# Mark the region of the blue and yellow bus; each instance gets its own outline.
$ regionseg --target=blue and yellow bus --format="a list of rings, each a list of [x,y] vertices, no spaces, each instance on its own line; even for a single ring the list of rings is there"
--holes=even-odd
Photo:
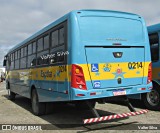
[[[159,53],[160,49],[160,24],[154,24],[156,25],[149,26],[148,29],[149,38],[150,42],[151,56],[153,69],[152,74],[153,72],[153,81],[152,79],[153,84],[153,88],[151,92],[146,94],[147,98],[145,102],[147,104],[145,104],[149,109],[156,110],[160,110],[160,51]]]
[[[150,49],[147,29],[144,21],[141,16],[134,14],[122,12],[101,10],[79,10],[77,11],[73,11],[69,13],[52,23],[35,34],[14,47],[5,55],[4,65],[6,65],[7,74],[6,83],[9,94],[9,98],[13,100],[17,94],[31,99],[33,113],[36,115],[40,115],[45,114],[46,106],[47,102],[73,102],[78,106],[83,105],[84,101],[87,101],[93,107],[95,106],[95,102],[104,100],[108,97],[121,96],[131,96],[134,94],[139,94],[150,92],[152,85]]]

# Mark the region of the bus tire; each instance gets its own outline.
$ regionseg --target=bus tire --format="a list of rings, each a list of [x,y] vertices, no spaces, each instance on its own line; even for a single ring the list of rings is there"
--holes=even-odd
[[[39,116],[44,115],[46,110],[46,106],[45,103],[43,103],[39,102],[38,97],[38,95],[36,89],[33,89],[32,91],[31,100],[32,106],[32,110],[34,115]]]
[[[82,100],[83,101],[76,101],[75,105],[77,109],[89,110],[90,109],[88,105],[87,106],[87,102],[92,106],[90,107],[95,108],[96,102],[93,100],[86,101]]]
[[[16,100],[15,99],[16,94],[9,89],[8,90],[8,99],[12,101]]]
[[[153,83],[153,90],[152,88],[151,92],[143,94],[142,97],[142,101],[143,99],[144,104],[148,109],[158,111],[156,110],[160,110],[160,86],[157,84]]]

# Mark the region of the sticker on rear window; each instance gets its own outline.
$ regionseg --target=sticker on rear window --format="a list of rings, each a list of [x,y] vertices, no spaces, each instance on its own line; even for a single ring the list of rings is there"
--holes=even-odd
[[[101,85],[100,81],[94,81],[94,88],[100,88],[101,86]]]
[[[91,64],[91,71],[94,72],[98,72],[99,70],[98,64]]]

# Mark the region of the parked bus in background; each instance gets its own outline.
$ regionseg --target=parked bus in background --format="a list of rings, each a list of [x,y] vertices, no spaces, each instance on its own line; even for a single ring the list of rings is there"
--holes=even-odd
[[[16,94],[18,94],[31,99],[33,113],[36,115],[40,115],[45,114],[46,108],[46,104],[49,102],[74,102],[78,108],[88,102],[93,108],[96,102],[102,103],[107,97],[124,96],[131,96],[134,94],[140,94],[149,92],[152,87],[151,76],[151,65],[150,50],[147,31],[143,18],[134,14],[121,12],[100,10],[80,10],[78,11],[73,11],[54,22],[14,47],[5,55],[4,65],[6,65],[7,75],[6,81],[10,99],[15,99]]]
[[[153,72],[153,88],[151,92],[146,94],[147,98],[145,102],[146,102],[146,106],[150,109],[156,110],[160,110],[160,24],[154,24],[156,25],[149,26],[148,29],[149,38],[150,42],[151,56],[153,69],[152,74]]]

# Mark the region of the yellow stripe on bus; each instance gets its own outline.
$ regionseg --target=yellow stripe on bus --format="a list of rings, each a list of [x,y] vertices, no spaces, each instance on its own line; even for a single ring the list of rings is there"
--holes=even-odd
[[[121,63],[109,63],[109,71],[104,71],[104,67],[106,66],[106,63],[102,63],[98,64],[99,69],[98,72],[91,72],[91,64],[77,64],[83,68],[85,79],[87,81],[91,80],[91,76],[92,78],[92,80],[107,80],[116,78],[116,73],[117,69],[121,69],[123,78],[131,78],[146,77],[148,74],[148,67],[150,62],[143,62],[142,64],[142,68],[130,69],[128,67],[128,62],[125,62]],[[22,80],[29,80],[27,79],[34,80],[38,80],[57,81],[71,81],[71,65],[66,65],[66,71],[59,72],[59,66],[54,66],[37,68],[29,69],[18,70],[10,71],[8,75],[9,78],[14,78]],[[144,67],[144,71],[143,69]]]
[[[128,69],[128,62],[123,62],[125,63],[110,63],[108,64],[112,67],[110,67],[110,71],[105,72],[103,69],[106,64],[104,63],[99,64],[99,71],[97,72],[91,72],[91,65],[90,63],[87,67],[87,64],[84,64],[80,65],[83,69],[85,75],[85,79],[88,80],[90,80],[90,75],[91,73],[92,80],[97,80],[114,79],[116,76],[116,72],[118,68],[122,69],[123,77],[126,78],[146,77],[148,74],[148,67],[150,62],[143,62],[142,65],[143,67],[142,68],[132,69]],[[89,67],[89,71],[88,70]],[[144,71],[143,69],[144,67]],[[90,73],[88,72],[90,71]]]

